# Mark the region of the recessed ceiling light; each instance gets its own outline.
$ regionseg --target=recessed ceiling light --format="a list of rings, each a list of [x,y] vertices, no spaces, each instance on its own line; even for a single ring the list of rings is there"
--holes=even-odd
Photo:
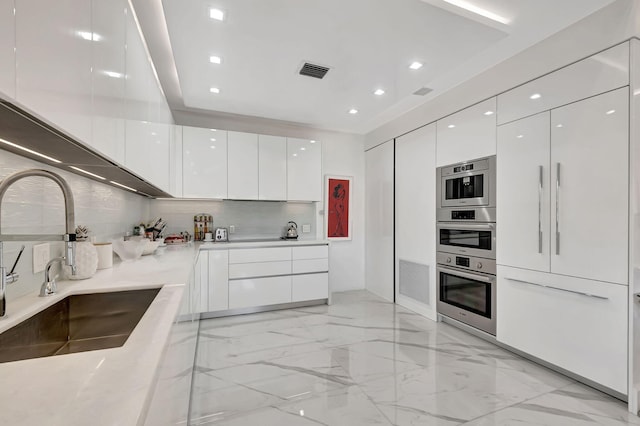
[[[70,168],[80,172],[88,175],[102,180],[106,180],[107,179],[101,176],[87,171],[77,167],[73,166],[69,166]]]
[[[524,135],[520,134],[522,135],[517,135],[517,138],[520,139],[524,137]]]
[[[210,60],[211,63],[217,64],[221,64],[221,58],[217,56],[210,56],[209,60]]]
[[[98,41],[102,40],[102,36],[96,33],[85,31],[77,31],[76,33],[77,35],[85,40],[90,41]]]
[[[378,89],[374,91],[374,94],[378,96],[380,96],[384,94],[386,92],[382,89]]]
[[[563,124],[557,124],[556,127],[558,128],[562,128],[563,126]]]
[[[158,134],[155,132],[151,132],[152,137],[153,136],[156,136]]]
[[[29,153],[40,157],[46,159],[55,163],[61,163],[61,161],[38,152],[22,146],[5,140],[4,139],[0,139],[0,143],[2,143],[13,147]]]
[[[209,11],[209,15],[211,19],[220,20],[218,21],[223,21],[225,15],[223,11],[218,9],[212,8]]]
[[[610,115],[616,112],[616,110],[614,109],[610,110],[605,113],[608,115]]]
[[[358,112],[358,110],[354,108],[353,108],[349,110],[349,113],[352,114],[357,114]]]
[[[211,87],[210,90],[211,93],[218,94],[220,93],[220,89],[215,87]]]
[[[216,129],[210,129],[210,131],[215,132],[218,130]]]
[[[310,140],[311,145],[312,144],[315,144],[317,142],[314,140]]]
[[[211,149],[215,149],[216,147],[213,145],[210,146]]]
[[[451,129],[457,127],[453,124],[448,125],[447,127]]]
[[[300,149],[301,151],[305,151],[307,149],[305,147],[301,147]]]
[[[115,181],[111,181],[109,182],[115,185],[134,192],[138,192],[137,190],[127,186],[119,183]]]
[[[504,17],[492,12],[474,5],[466,1],[462,0],[443,0],[446,2],[453,5],[464,9],[476,14],[492,20],[506,25],[511,21]]]
[[[535,93],[531,95],[530,98],[531,99],[533,100],[541,98],[541,94],[537,93]]]
[[[411,69],[415,70],[420,69],[423,65],[422,63],[418,62],[414,62],[408,67]]]
[[[293,157],[297,157],[297,153],[295,153],[294,152]]]
[[[494,111],[488,110],[490,111],[486,111],[484,114],[484,115],[489,116],[493,115],[494,113]]]
[[[112,71],[104,71],[104,74],[112,78],[123,78],[124,76],[124,74]]]

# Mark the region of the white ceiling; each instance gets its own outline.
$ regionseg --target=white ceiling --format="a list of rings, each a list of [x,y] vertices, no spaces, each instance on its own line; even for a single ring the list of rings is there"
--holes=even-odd
[[[172,55],[155,66],[176,67],[178,90],[168,91],[182,97],[170,103],[175,108],[210,111],[213,116],[217,113],[229,113],[292,122],[311,127],[356,133],[365,133],[406,112],[605,6],[614,0],[466,0],[510,20],[506,26],[440,0],[162,0]],[[297,71],[305,60],[332,68],[323,80],[300,76]],[[208,11],[212,6],[226,12],[224,22],[210,20]],[[435,90],[422,98],[411,93],[424,86]],[[423,62],[424,66],[418,70],[408,69],[413,60]],[[211,55],[221,56],[222,64],[218,65],[208,62]],[[386,90],[384,95],[376,96],[372,93],[377,87]],[[220,94],[210,94],[210,87],[220,88]],[[355,107],[360,113],[353,115],[347,112]]]

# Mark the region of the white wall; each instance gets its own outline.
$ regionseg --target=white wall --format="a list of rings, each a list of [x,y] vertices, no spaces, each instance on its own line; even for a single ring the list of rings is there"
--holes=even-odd
[[[640,1],[618,0],[605,8],[533,46],[449,91],[431,100],[394,120],[383,125],[366,135],[365,142],[365,150],[481,101],[496,95],[535,78],[612,46],[633,36],[640,35]]]
[[[97,241],[107,241],[111,238],[121,236],[136,224],[149,219],[149,199],[124,190],[120,190],[8,152],[0,149],[0,180],[12,173],[32,168],[46,169],[61,175],[70,185],[74,197],[76,223],[88,226],[92,236],[96,236]],[[11,234],[65,234],[65,221],[63,195],[56,184],[46,178],[27,178],[17,182],[7,191],[2,201],[1,227],[2,233]],[[7,286],[7,294],[9,307],[12,299],[39,289],[44,279],[44,273],[32,274],[32,247],[35,242],[5,242],[4,247],[4,263],[11,267],[22,244],[27,245],[17,268],[20,278],[18,282]],[[51,242],[51,257],[63,255],[62,242]]]

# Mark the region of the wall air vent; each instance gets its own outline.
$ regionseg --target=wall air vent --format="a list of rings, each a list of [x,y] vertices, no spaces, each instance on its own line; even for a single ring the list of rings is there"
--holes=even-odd
[[[299,72],[299,74],[320,79],[324,78],[330,68],[319,65],[305,62]]]
[[[414,92],[413,94],[416,95],[420,96],[424,96],[429,93],[433,91],[433,89],[425,87],[422,87]]]

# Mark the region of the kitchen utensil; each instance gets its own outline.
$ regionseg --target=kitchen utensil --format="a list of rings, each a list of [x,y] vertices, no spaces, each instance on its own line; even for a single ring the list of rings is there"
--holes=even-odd
[[[226,228],[216,228],[215,233],[215,241],[218,242],[228,241],[228,229]]]
[[[298,237],[297,224],[293,221],[289,221],[287,225],[287,229],[285,237],[287,239],[297,239]]]
[[[120,258],[124,261],[128,261],[140,258],[147,244],[148,239],[140,239],[138,240],[130,240],[126,241],[122,240],[112,240],[113,249]]]

